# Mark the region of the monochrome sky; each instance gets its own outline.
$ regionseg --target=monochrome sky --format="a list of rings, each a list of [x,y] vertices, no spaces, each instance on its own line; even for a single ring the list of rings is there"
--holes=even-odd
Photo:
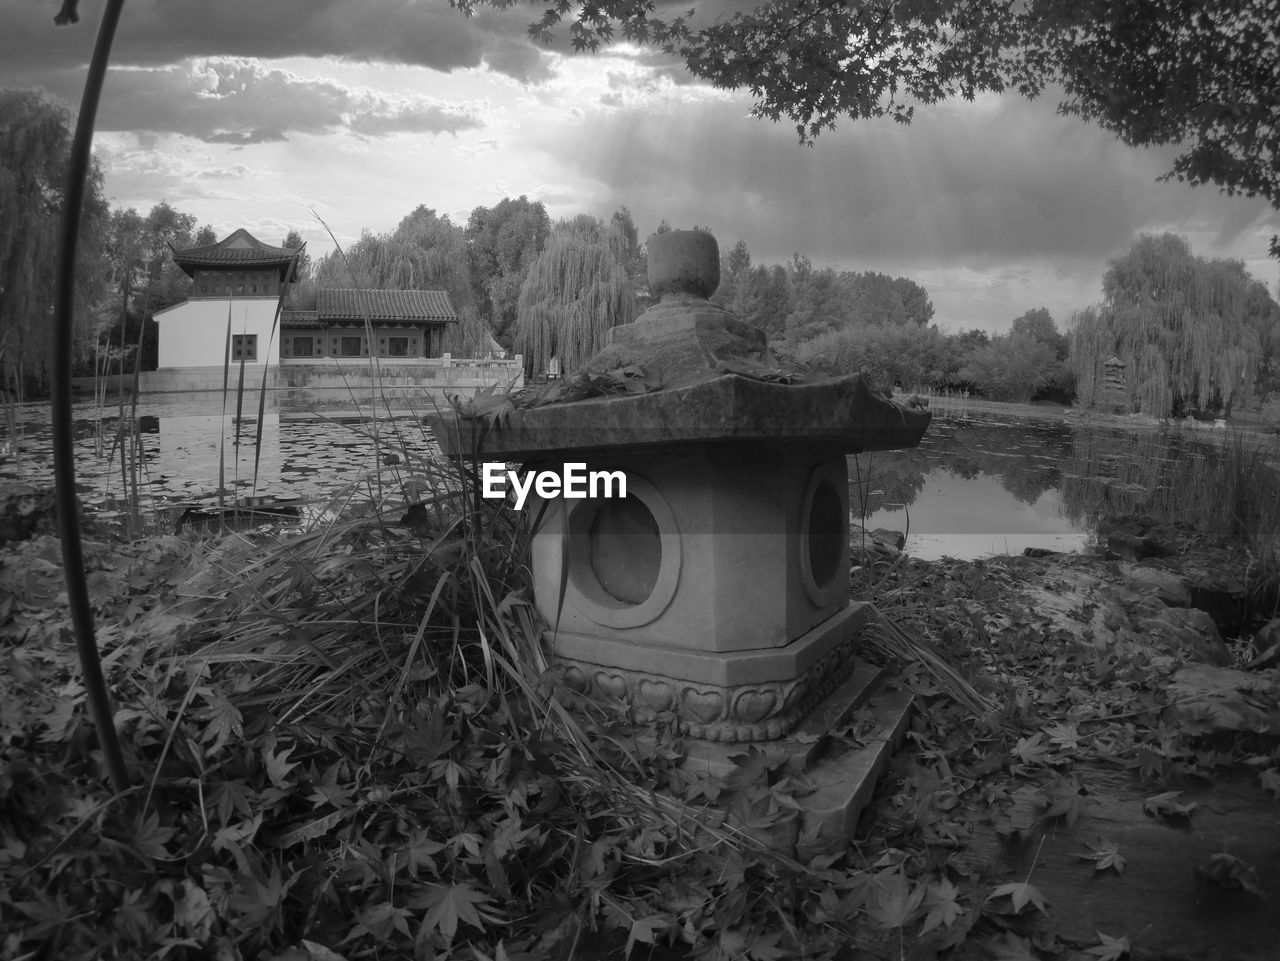
[[[799,146],[793,127],[750,118],[751,97],[705,87],[652,50],[620,46],[589,56],[533,44],[525,32],[537,9],[524,5],[467,19],[438,0],[132,0],[125,7],[99,115],[95,145],[112,203],[144,212],[162,199],[214,226],[221,236],[241,225],[271,244],[298,228],[315,258],[333,249],[318,214],[345,244],[365,230],[386,231],[421,203],[464,224],[472,208],[521,195],[544,202],[552,218],[630,208],[643,238],[664,218],[674,226],[710,226],[723,247],[744,239],[756,263],[783,262],[799,251],[816,265],[907,275],[928,288],[942,328],[1004,331],[1021,312],[1045,305],[1064,328],[1073,312],[1098,301],[1106,261],[1126,250],[1140,232],[1176,231],[1201,255],[1240,260],[1275,293],[1280,265],[1266,257],[1268,238],[1280,231],[1280,216],[1264,203],[1156,179],[1170,167],[1174,150],[1131,150],[1100,129],[1055,114],[1055,101],[993,96],[919,109],[913,125],[845,121],[810,147]],[[59,0],[0,0],[0,87],[39,87],[76,106],[101,12],[101,0],[82,0],[78,26],[54,27]],[[700,5],[711,16],[733,4],[718,0]]]

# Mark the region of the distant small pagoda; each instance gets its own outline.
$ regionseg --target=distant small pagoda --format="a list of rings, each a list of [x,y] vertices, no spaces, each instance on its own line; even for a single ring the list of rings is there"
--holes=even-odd
[[[1130,409],[1126,373],[1127,363],[1114,355],[1104,362],[1102,382],[1097,392],[1095,406],[1112,413],[1128,413]]]

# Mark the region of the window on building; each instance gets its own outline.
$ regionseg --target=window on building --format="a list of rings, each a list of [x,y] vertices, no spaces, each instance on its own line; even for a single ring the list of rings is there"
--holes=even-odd
[[[390,336],[388,339],[388,356],[395,357],[405,357],[409,356],[409,338],[406,336]]]
[[[313,346],[314,338],[310,336],[294,336],[292,339],[292,352],[294,357],[310,357],[315,355]]]
[[[340,338],[339,351],[340,356],[349,357],[358,357],[362,355],[363,341],[363,337],[357,336],[343,336]]]
[[[257,335],[232,335],[232,359],[238,361],[242,359],[248,361],[256,361],[257,345]]]

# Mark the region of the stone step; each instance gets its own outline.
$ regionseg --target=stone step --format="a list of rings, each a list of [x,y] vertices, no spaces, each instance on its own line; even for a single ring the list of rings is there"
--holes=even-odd
[[[686,740],[686,767],[711,776],[726,777],[736,766],[733,759],[753,748],[762,751],[771,764],[785,763],[789,771],[805,776],[814,787],[812,793],[796,799],[802,809],[796,823],[779,825],[767,836],[756,835],[758,839],[802,859],[840,847],[854,835],[859,818],[873,796],[877,781],[904,737],[910,717],[913,696],[908,692],[883,690],[886,670],[860,661],[847,680],[818,705],[789,736],[774,742],[735,744]],[[846,748],[823,736],[846,725],[855,713],[865,707],[870,710],[871,726],[860,738],[860,747]]]
[[[882,691],[873,696],[870,703],[874,725],[862,738],[863,746],[832,757],[822,757],[807,775],[818,790],[798,800],[803,810],[800,836],[797,842],[797,856],[802,860],[838,848],[854,835],[860,817],[872,798],[878,779],[888,766],[894,751],[902,742],[909,724],[913,698],[909,691]]]

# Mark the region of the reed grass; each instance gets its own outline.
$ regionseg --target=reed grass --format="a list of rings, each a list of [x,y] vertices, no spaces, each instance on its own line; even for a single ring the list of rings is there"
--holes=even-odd
[[[1188,526],[1206,534],[1240,540],[1254,546],[1273,542],[1280,527],[1280,477],[1275,469],[1280,453],[1276,440],[1240,430],[1206,433],[1195,446],[1171,446],[1169,436],[1163,432],[1137,436],[1127,444],[1123,457],[1118,457],[1103,435],[1079,431],[1063,471],[1063,498],[1065,508],[1072,517],[1093,524],[1105,516],[1144,515],[1163,523]]]

